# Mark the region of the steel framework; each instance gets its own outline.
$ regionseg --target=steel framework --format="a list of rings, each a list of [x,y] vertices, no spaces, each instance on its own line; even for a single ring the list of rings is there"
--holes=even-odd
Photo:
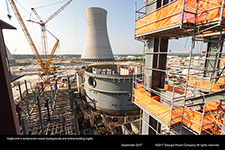
[[[222,47],[224,40],[223,34],[224,26],[224,21],[223,17],[224,11],[224,0],[221,0],[221,5],[209,9],[198,11],[199,3],[204,0],[193,0],[196,4],[194,13],[186,10],[186,5],[188,0],[180,0],[174,1],[157,9],[149,14],[146,10],[154,4],[155,0],[147,2],[142,8],[136,10],[136,25],[137,22],[145,19],[154,12],[161,11],[168,6],[175,3],[175,2],[182,1],[182,9],[178,12],[151,22],[138,27],[136,26],[136,31],[135,38],[145,43],[148,38],[159,38],[160,41],[163,38],[177,38],[191,36],[191,48],[187,57],[183,57],[184,64],[183,65],[179,62],[171,65],[169,59],[167,59],[167,65],[166,69],[159,69],[158,67],[145,67],[145,70],[149,70],[166,73],[167,76],[166,81],[167,84],[161,89],[156,87],[150,88],[145,85],[144,78],[145,74],[140,78],[134,75],[133,84],[133,102],[146,112],[163,126],[160,131],[155,128],[146,122],[146,124],[158,134],[165,134],[162,130],[166,130],[171,134],[225,134],[223,122],[225,109],[225,100],[223,96],[225,92],[224,72]],[[148,28],[145,33],[137,34],[137,30],[141,28],[146,27],[151,24],[162,21],[164,19],[171,17],[181,13],[181,17],[179,23],[152,30]],[[207,21],[198,22],[198,16],[202,13],[206,13],[219,8],[219,19],[215,19]],[[196,46],[200,41],[201,45],[203,42],[214,43],[219,47],[216,51],[207,51],[206,53],[202,53],[202,49],[196,54]],[[171,52],[160,52],[160,47],[158,47],[158,52],[145,52],[145,54],[156,56],[165,55],[171,55]],[[191,25],[184,17],[185,13],[191,13],[194,17],[194,21]],[[202,62],[206,63],[210,61],[214,66],[210,68],[206,66],[196,66],[196,63]],[[187,73],[182,73],[181,70],[187,69]],[[186,53],[188,52],[177,52],[177,55]],[[198,60],[194,60],[196,55],[199,56]],[[141,118],[143,124],[146,121]],[[182,77],[183,81],[177,79]],[[152,95],[160,97],[158,98],[152,97],[154,96]],[[172,58],[175,60],[181,58]],[[164,109],[168,110],[166,113]]]

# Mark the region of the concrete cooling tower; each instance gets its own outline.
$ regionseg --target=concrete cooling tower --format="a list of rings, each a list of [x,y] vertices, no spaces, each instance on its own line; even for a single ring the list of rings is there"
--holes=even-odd
[[[16,63],[16,62],[12,55],[7,47],[6,46],[6,51],[8,59],[9,65],[12,65]]]
[[[107,31],[107,27],[106,22],[107,12],[105,9],[96,7],[90,7],[85,10],[86,18],[86,34],[84,46],[81,58],[84,61],[96,62],[103,61],[113,61],[114,59],[109,40]]]

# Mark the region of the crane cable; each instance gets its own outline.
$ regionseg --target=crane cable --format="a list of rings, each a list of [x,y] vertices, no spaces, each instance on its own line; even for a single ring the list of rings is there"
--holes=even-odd
[[[64,0],[54,3],[49,4],[36,7],[34,8],[37,9],[38,9],[50,6],[62,3],[66,1],[67,0]]]
[[[17,0],[14,1],[17,3],[29,16],[30,19],[32,17],[35,21],[39,21],[33,16],[32,15],[27,9],[23,7],[24,6],[17,1]]]

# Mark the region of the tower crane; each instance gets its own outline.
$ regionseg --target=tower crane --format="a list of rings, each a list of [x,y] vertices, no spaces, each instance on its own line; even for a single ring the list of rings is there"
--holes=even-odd
[[[50,72],[54,72],[55,70],[54,68],[50,68],[50,64],[56,50],[59,44],[59,39],[57,39],[54,35],[47,30],[45,26],[47,22],[51,21],[55,16],[56,16],[72,2],[72,0],[70,0],[54,13],[44,22],[43,22],[41,18],[38,14],[34,8],[32,8],[33,13],[35,14],[39,21],[39,22],[28,20],[31,22],[37,23],[41,26],[42,32],[42,46],[45,53],[47,50],[47,32],[48,32],[55,38],[56,38],[56,42],[52,50],[47,62],[44,64],[42,59],[32,39],[24,22],[19,12],[14,0],[9,0],[9,2],[12,8],[19,23],[32,50],[38,62],[41,67],[43,72],[47,74]]]

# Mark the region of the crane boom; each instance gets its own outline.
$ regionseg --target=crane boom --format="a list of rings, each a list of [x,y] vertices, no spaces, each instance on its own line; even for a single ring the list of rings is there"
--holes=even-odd
[[[42,22],[42,19],[41,18],[34,8],[31,8],[31,9],[38,19],[39,20]]]
[[[34,43],[30,35],[24,22],[18,10],[14,1],[15,0],[9,0],[11,6],[20,25],[22,29],[29,44],[30,45],[33,52],[34,53],[37,60],[43,70],[45,70],[45,67],[43,62]]]
[[[56,16],[64,9],[73,1],[71,0],[70,0],[59,9],[48,18],[45,22],[45,24],[51,20]]]
[[[58,38],[52,50],[50,55],[46,64],[46,68],[49,68],[51,61],[57,48],[59,44],[59,41]]]

